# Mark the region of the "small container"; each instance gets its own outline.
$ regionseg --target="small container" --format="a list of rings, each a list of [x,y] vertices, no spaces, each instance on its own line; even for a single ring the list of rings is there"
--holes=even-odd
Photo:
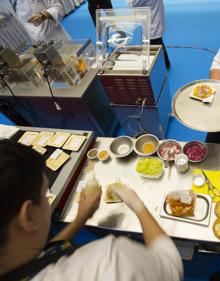
[[[94,148],[92,149],[90,149],[87,153],[87,157],[88,159],[93,160],[97,158],[98,150]]]
[[[185,172],[188,168],[189,167],[188,162],[188,157],[184,154],[178,154],[175,159],[175,164],[177,171],[181,173]]]
[[[98,152],[97,157],[100,161],[104,161],[108,160],[109,156],[109,154],[107,150],[102,150]]]
[[[205,182],[205,178],[203,174],[194,174],[193,177],[193,184],[198,187],[202,187],[203,186]]]

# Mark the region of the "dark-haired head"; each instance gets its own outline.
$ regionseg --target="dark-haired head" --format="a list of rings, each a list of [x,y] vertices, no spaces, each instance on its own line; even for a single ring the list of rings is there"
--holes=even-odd
[[[13,218],[18,214],[23,203],[28,200],[32,201],[36,205],[40,204],[42,184],[43,182],[43,175],[45,167],[45,162],[42,156],[31,148],[9,140],[0,140],[0,248],[8,242],[8,227]]]

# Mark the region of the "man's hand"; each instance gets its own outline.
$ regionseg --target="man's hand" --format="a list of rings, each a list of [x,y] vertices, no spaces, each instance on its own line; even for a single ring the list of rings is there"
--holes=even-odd
[[[113,188],[112,190],[125,202],[127,206],[131,209],[138,215],[142,212],[141,211],[145,209],[144,203],[141,200],[133,189],[129,188],[125,188],[121,189]]]
[[[88,198],[86,198],[84,189],[81,191],[79,204],[78,213],[76,219],[77,220],[78,220],[81,222],[85,223],[89,217],[90,218],[92,216],[99,206],[100,202],[101,194],[102,193],[101,188],[98,190],[92,195]]]
[[[28,20],[29,23],[33,23],[35,26],[39,26],[41,23],[47,19],[51,18],[51,16],[48,12],[44,11],[42,12],[40,12],[34,15],[30,18]]]

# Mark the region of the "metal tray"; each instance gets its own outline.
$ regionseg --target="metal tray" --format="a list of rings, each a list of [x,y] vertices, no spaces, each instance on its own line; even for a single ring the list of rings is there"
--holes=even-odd
[[[216,132],[220,131],[220,122],[217,121],[220,120],[220,81],[216,80],[210,80],[197,80],[185,85],[178,90],[175,94],[172,100],[172,111],[174,115],[181,123],[190,128],[201,131],[208,132]],[[215,93],[213,101],[211,104],[206,104],[200,101],[190,98],[190,94],[193,90],[196,85],[201,84],[208,84],[215,89]]]
[[[196,197],[194,216],[190,217],[182,217],[172,216],[169,204],[166,203],[166,198],[170,190],[166,193],[166,194],[163,200],[162,207],[160,212],[160,216],[166,218],[180,221],[195,224],[206,226],[208,226],[210,221],[211,210],[212,204],[212,200],[210,196],[206,195],[197,194],[197,199]]]

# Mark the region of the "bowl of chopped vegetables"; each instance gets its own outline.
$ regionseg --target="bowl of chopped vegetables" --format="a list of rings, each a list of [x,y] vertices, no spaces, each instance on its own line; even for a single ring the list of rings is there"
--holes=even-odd
[[[189,161],[197,163],[203,161],[206,157],[208,153],[208,151],[207,147],[204,143],[197,141],[190,141],[185,144],[183,148],[183,152],[186,156],[187,155]]]
[[[138,174],[144,177],[151,178],[158,178],[162,176],[164,169],[164,164],[163,160],[160,159],[155,157],[142,157],[137,161],[135,169]]]

